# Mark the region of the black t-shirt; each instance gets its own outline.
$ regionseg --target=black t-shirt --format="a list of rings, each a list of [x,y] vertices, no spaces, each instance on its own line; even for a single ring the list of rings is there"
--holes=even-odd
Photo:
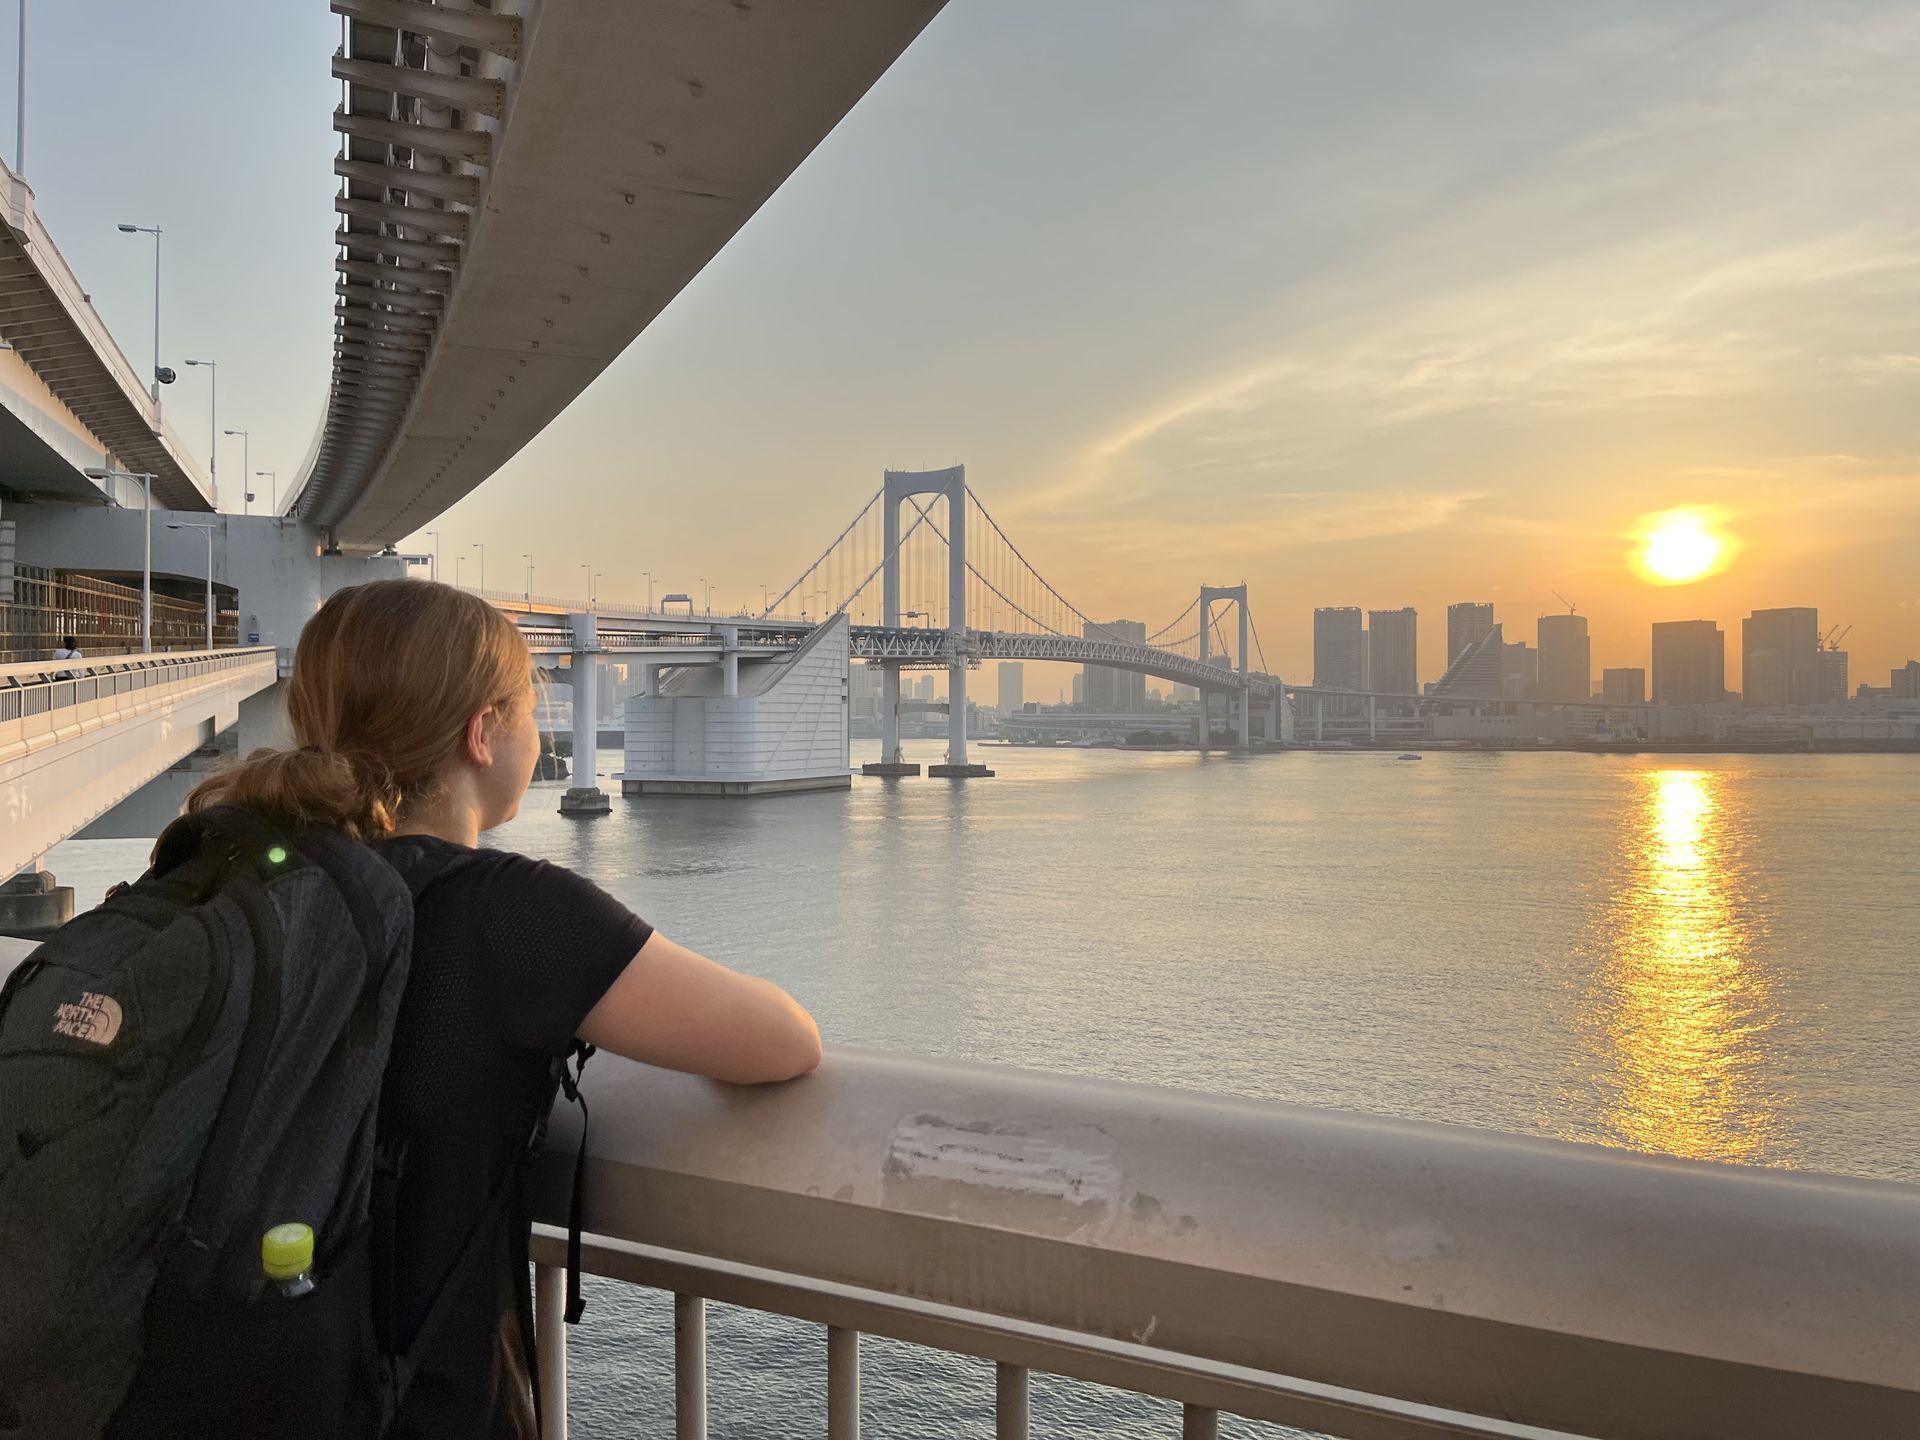
[[[535,1124],[553,1099],[555,1060],[567,1054],[580,1024],[652,933],[650,926],[592,883],[562,868],[508,852],[476,851],[428,836],[391,841],[384,851],[420,893],[413,954],[382,1097],[381,1140],[404,1146],[395,1204],[393,1343],[409,1346],[494,1196],[520,1165]],[[517,1202],[486,1247],[497,1263],[467,1268],[392,1432],[398,1440],[503,1435],[490,1381],[502,1315],[511,1312],[526,1283],[526,1226]]]

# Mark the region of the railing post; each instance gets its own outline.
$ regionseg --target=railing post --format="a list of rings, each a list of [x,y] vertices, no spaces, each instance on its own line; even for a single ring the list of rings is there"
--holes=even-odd
[[[564,1270],[560,1267],[539,1264],[536,1268],[536,1309],[535,1320],[539,1394],[540,1440],[567,1440],[567,1348],[564,1318]]]
[[[1023,1366],[999,1361],[996,1365],[996,1383],[995,1432],[996,1440],[1027,1440],[1029,1421],[1029,1371]]]
[[[859,1332],[829,1325],[827,1335],[828,1403],[827,1440],[858,1440],[860,1415]]]
[[[1218,1412],[1212,1408],[1193,1404],[1183,1405],[1182,1440],[1218,1440]]]
[[[704,1298],[676,1293],[674,1301],[675,1379],[675,1440],[706,1440],[705,1318]]]

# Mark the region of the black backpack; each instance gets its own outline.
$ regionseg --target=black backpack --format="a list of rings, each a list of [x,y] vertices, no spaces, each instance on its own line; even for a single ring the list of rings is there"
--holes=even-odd
[[[405,881],[372,850],[331,831],[279,829],[240,809],[220,808],[178,821],[162,838],[150,871],[56,933],[15,970],[0,993],[0,1439],[75,1440],[158,1434],[311,1435],[377,1434],[391,1417],[410,1372],[379,1336],[371,1217],[378,1165],[375,1130],[381,1084],[411,956],[414,900]],[[262,1234],[285,1221],[309,1224],[315,1241],[310,1294],[262,1272]],[[218,1423],[187,1427],[177,1417],[198,1398]]]

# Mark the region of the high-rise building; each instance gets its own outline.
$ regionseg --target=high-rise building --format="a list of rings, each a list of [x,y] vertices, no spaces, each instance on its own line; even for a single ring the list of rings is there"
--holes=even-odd
[[[1357,606],[1315,608],[1313,615],[1314,654],[1313,685],[1317,688],[1361,690],[1365,688],[1364,647],[1365,638],[1362,612]]]
[[[1920,700],[1920,661],[1909,660],[1903,667],[1892,669],[1890,677],[1891,698]]]
[[[862,662],[849,664],[849,718],[878,719],[881,713],[882,669],[879,665]]]
[[[1833,648],[1822,648],[1817,653],[1816,703],[1844,702],[1848,698],[1849,652]]]
[[[1647,671],[1641,667],[1608,667],[1602,671],[1601,699],[1608,705],[1639,705],[1647,702]]]
[[[1433,695],[1466,698],[1500,698],[1504,695],[1503,668],[1506,651],[1514,647],[1505,645],[1502,626],[1496,622],[1487,633],[1467,646],[1452,662],[1441,678],[1430,690]]]
[[[1001,662],[997,668],[997,698],[999,710],[1004,714],[1010,715],[1020,711],[1024,702],[1024,670],[1022,662]]]
[[[1078,706],[1085,706],[1085,687],[1086,673],[1083,668],[1083,671],[1072,676],[1071,689],[1071,704]]]
[[[1720,704],[1725,698],[1725,635],[1716,622],[1704,619],[1653,623],[1651,630],[1651,699],[1658,704]]]
[[[935,678],[930,674],[919,676],[913,683],[913,698],[920,701],[929,702],[935,700]]]
[[[1538,673],[1535,698],[1550,701],[1590,701],[1592,696],[1591,646],[1587,617],[1576,614],[1540,616],[1537,623]]]
[[[1785,607],[1753,611],[1742,624],[1743,660],[1742,690],[1744,703],[1751,706],[1794,706],[1814,703],[1819,693],[1819,634],[1816,607]]]
[[[1447,661],[1449,666],[1467,646],[1484,637],[1494,624],[1494,607],[1490,602],[1461,602],[1447,606]]]
[[[1505,642],[1502,649],[1502,696],[1509,699],[1528,699],[1533,697],[1538,683],[1538,652],[1528,642]]]
[[[1417,612],[1412,606],[1398,609],[1369,611],[1367,635],[1368,677],[1366,688],[1375,692],[1408,695],[1418,694],[1417,631]]]
[[[1145,675],[1096,665],[1087,665],[1083,667],[1085,705],[1088,710],[1097,713],[1134,713],[1145,709]],[[1117,620],[1100,624],[1088,621],[1083,628],[1084,639],[1116,640],[1144,645],[1147,630],[1143,623],[1126,620]]]

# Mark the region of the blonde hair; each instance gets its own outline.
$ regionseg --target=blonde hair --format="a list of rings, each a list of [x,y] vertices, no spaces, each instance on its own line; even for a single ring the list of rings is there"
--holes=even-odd
[[[341,590],[326,601],[300,634],[287,691],[287,713],[296,749],[260,749],[198,786],[186,801],[189,814],[219,804],[240,804],[299,823],[334,826],[362,840],[388,835],[410,808],[431,796],[460,757],[470,717],[489,707],[510,715],[526,705],[532,671],[529,652],[515,625],[486,602],[453,587],[415,580],[382,580]]]

